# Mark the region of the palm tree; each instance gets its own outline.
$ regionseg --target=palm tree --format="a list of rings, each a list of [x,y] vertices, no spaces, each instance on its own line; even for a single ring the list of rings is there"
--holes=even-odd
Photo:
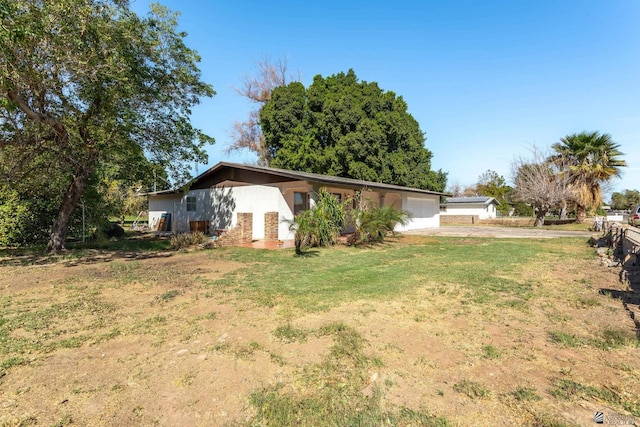
[[[613,141],[610,135],[605,133],[601,134],[597,131],[569,135],[563,138],[551,147],[566,160],[567,168],[565,172],[569,174],[568,181],[571,185],[577,206],[576,213],[576,222],[585,222],[587,210],[599,206],[602,202],[602,195],[601,184],[621,175],[620,168],[627,166],[626,161],[620,158],[624,154],[618,150],[620,146]]]

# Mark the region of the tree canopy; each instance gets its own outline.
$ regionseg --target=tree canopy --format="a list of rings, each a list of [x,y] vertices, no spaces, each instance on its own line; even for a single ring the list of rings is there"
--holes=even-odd
[[[214,141],[189,123],[190,110],[203,97],[214,96],[213,87],[201,81],[198,67],[199,55],[184,44],[185,33],[177,31],[177,15],[158,5],[153,5],[148,17],[142,18],[129,9],[128,2],[123,0],[0,0],[0,158],[6,182],[27,177],[42,183],[40,163],[57,174],[51,198],[60,202],[51,229],[48,247],[52,250],[64,249],[68,228],[73,212],[90,186],[94,188],[102,175],[134,174],[143,168],[159,165],[168,169],[177,183],[188,179],[190,162],[205,160],[204,144]]]
[[[308,88],[298,81],[273,89],[271,97],[264,105],[261,112],[260,121],[271,166],[295,170],[332,175],[439,191],[444,191],[446,184],[446,172],[431,170],[432,152],[424,147],[425,137],[416,120],[408,113],[406,102],[391,91],[384,91],[374,82],[359,81],[353,70],[328,77],[316,76]]]
[[[623,193],[617,192],[613,192],[611,196],[611,208],[617,210],[625,210],[630,209],[637,205],[640,205],[640,191],[636,190],[632,190],[626,189]]]
[[[510,202],[512,201],[513,189],[507,185],[504,177],[492,170],[486,170],[479,178],[476,188],[477,194],[485,196],[494,197],[500,204],[497,208],[501,213],[506,214],[511,210]]]
[[[621,167],[626,167],[626,162],[620,157],[624,154],[619,150],[620,146],[613,141],[610,134],[595,132],[584,132],[567,135],[551,147],[557,152],[556,159],[563,164],[563,173],[567,174],[569,183],[573,193],[573,197],[577,205],[576,217],[578,222],[584,222],[587,210],[599,207],[602,202],[602,194],[601,185],[621,175]]]

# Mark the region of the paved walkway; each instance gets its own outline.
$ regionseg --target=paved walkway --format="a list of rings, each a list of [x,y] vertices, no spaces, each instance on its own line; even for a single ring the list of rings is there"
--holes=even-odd
[[[251,243],[246,243],[239,246],[252,248],[257,249],[269,249],[273,250],[280,249],[285,249],[294,248],[295,244],[294,240],[264,241],[266,240],[255,240]]]
[[[597,232],[556,230],[545,228],[528,228],[506,227],[484,226],[442,226],[438,228],[429,228],[402,232],[403,234],[412,235],[452,236],[469,237],[513,238],[548,238],[571,237],[583,237],[587,238],[600,234]]]

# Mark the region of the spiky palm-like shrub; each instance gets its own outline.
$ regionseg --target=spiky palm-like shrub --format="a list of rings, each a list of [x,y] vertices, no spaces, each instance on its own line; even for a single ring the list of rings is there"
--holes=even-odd
[[[404,210],[398,209],[390,205],[380,207],[372,206],[368,204],[361,205],[360,208],[353,211],[354,221],[356,228],[355,232],[348,241],[349,244],[365,244],[379,242],[383,241],[387,234],[393,233],[397,224],[406,225],[410,218],[410,214]]]
[[[296,231],[295,238],[296,253],[300,254],[303,246],[308,246],[312,247],[334,245],[345,224],[346,218],[344,204],[340,203],[337,198],[330,193],[325,189],[321,189],[317,196],[316,205],[312,208],[302,212],[296,216],[289,228]]]

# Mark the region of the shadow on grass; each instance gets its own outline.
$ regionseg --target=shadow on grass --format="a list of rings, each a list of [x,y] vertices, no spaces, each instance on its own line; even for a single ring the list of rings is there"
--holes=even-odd
[[[310,258],[319,256],[319,250],[304,250],[298,253],[295,253],[295,257],[308,258]]]
[[[168,239],[151,235],[130,237],[117,240],[110,240],[80,243],[68,243],[66,252],[58,253],[47,253],[44,246],[36,246],[28,248],[0,249],[0,266],[14,266],[43,265],[55,263],[59,263],[69,266],[85,265],[97,263],[108,262],[115,260],[140,260],[154,258],[165,258],[173,256],[174,252],[168,250],[170,244]]]
[[[66,260],[64,264],[67,267],[71,267],[81,265],[87,265],[99,263],[109,262],[117,260],[142,260],[160,258],[167,258],[171,257],[176,253],[173,251],[151,252],[136,252],[114,251],[115,252],[107,251],[97,251],[78,258]]]
[[[599,289],[599,293],[603,295],[609,296],[612,298],[618,299],[622,302],[623,306],[635,324],[636,332],[636,336],[640,341],[640,319],[638,315],[640,312],[640,294],[637,289],[638,285],[637,283],[635,290],[632,286],[631,289],[627,291],[620,291],[622,290],[603,288]],[[635,312],[630,306],[636,306]]]

